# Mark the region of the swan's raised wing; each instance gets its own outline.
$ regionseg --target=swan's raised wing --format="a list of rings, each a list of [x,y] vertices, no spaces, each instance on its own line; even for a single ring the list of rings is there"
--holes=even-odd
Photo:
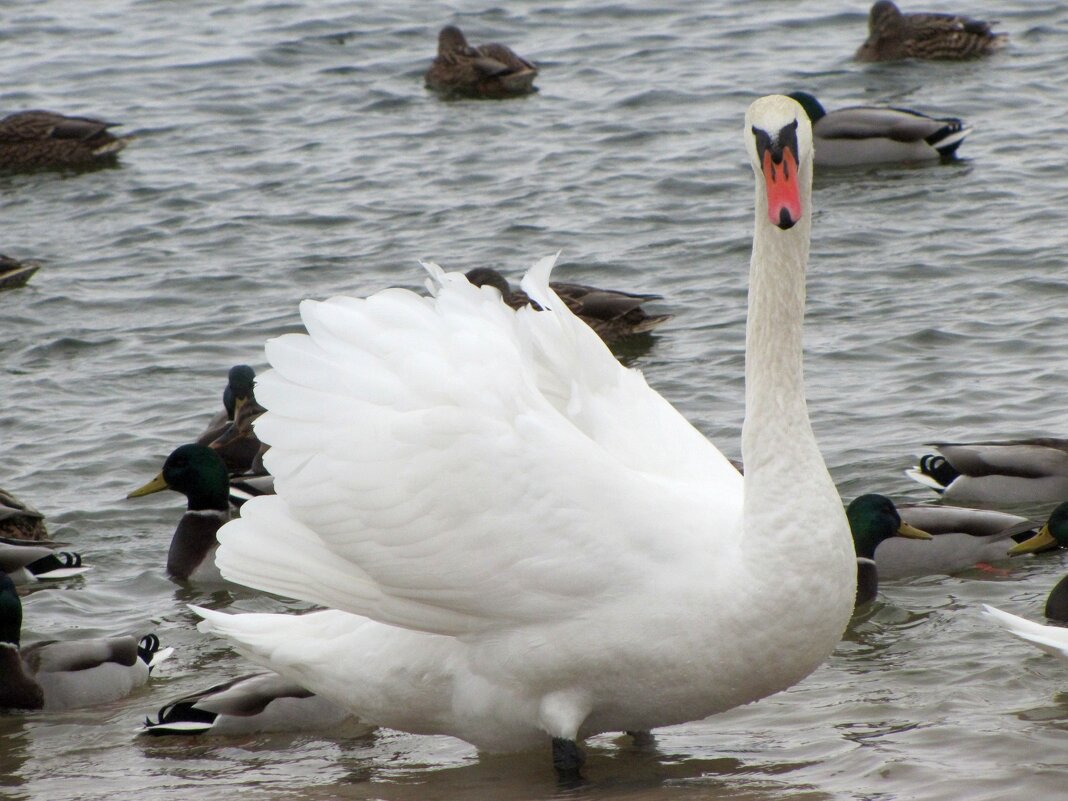
[[[267,355],[274,369],[257,382],[256,395],[269,410],[256,423],[257,434],[271,446],[266,459],[279,495],[254,499],[220,533],[219,567],[229,579],[406,627],[452,635],[581,614],[592,605],[622,597],[641,582],[667,582],[674,571],[696,569],[713,549],[733,549],[740,526],[741,478],[725,458],[634,371],[621,367],[597,336],[548,289],[552,258],[534,265],[523,286],[546,311],[508,309],[494,289],[472,287],[461,274],[447,274],[430,264],[434,298],[388,289],[366,299],[342,298],[301,304],[308,335],[287,335],[268,342]]]

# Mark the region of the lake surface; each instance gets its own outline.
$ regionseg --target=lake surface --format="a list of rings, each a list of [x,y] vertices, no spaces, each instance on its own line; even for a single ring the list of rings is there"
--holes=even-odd
[[[978,63],[859,65],[850,56],[866,35],[867,2],[688,3],[526,2],[111,2],[48,1],[7,4],[0,29],[3,112],[38,107],[117,120],[138,136],[113,170],[1,177],[2,253],[47,261],[27,288],[0,295],[0,484],[47,513],[54,537],[74,542],[95,568],[85,577],[25,598],[25,638],[155,632],[178,653],[146,688],[103,709],[0,717],[0,786],[11,799],[530,799],[985,799],[1062,797],[1068,772],[1068,668],[991,628],[977,613],[981,601],[1039,620],[1046,593],[1068,567],[1064,554],[1014,561],[998,570],[884,583],[879,603],[853,623],[831,660],[791,691],[717,717],[657,732],[656,749],[636,750],[625,737],[589,741],[588,785],[561,793],[543,753],[481,759],[462,742],[393,732],[151,741],[136,736],[141,720],[172,698],[251,669],[221,642],[196,632],[186,602],[259,611],[302,607],[239,589],[208,592],[176,586],[163,575],[164,554],[185,500],[171,492],[129,502],[124,494],[153,476],[173,447],[194,437],[215,410],[231,364],[265,366],[261,343],[296,326],[299,299],[422,284],[421,257],[456,269],[495,266],[515,278],[538,257],[562,250],[556,278],[664,295],[658,309],[676,314],[647,348],[628,359],[726,453],[736,458],[743,410],[743,341],[753,182],[740,137],[744,110],[757,95],[804,88],[832,107],[880,101],[963,118],[975,127],[956,164],[818,173],[806,333],[808,393],[814,428],[844,499],[874,490],[901,500],[928,500],[930,494],[901,475],[930,439],[1066,435],[1068,180],[1064,152],[1068,5],[1024,0],[911,3],[905,9],[965,11],[1000,23],[1013,39],[1006,52]],[[539,95],[507,102],[442,102],[421,87],[440,26],[458,23],[473,41],[503,40],[542,65]]]

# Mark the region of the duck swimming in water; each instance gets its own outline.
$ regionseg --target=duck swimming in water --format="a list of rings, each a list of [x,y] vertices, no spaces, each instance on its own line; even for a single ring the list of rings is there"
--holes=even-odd
[[[904,13],[890,0],[880,0],[872,6],[869,15],[869,36],[856,53],[857,60],[870,62],[896,60],[910,58],[936,60],[962,60],[983,56],[1002,48],[1007,42],[1007,34],[993,32],[990,23],[960,15],[937,13]]]
[[[128,143],[132,137],[117,137],[109,131],[118,124],[90,118],[72,117],[48,111],[32,110],[12,114],[0,120],[0,171],[8,172],[46,168],[74,168],[94,166],[110,163]]]
[[[440,29],[437,55],[425,76],[425,86],[446,96],[491,99],[503,99],[537,92],[533,82],[538,73],[537,67],[504,45],[493,43],[471,47],[458,27],[450,25]]]
[[[581,284],[550,281],[550,287],[575,315],[593,329],[607,344],[612,345],[626,338],[648,332],[672,318],[670,314],[649,315],[642,307],[645,302],[663,299],[657,294],[639,294],[598,288]],[[499,291],[505,303],[515,310],[528,306],[541,310],[524,291],[514,289],[498,271],[490,268],[475,268],[464,274],[475,287],[490,286]]]

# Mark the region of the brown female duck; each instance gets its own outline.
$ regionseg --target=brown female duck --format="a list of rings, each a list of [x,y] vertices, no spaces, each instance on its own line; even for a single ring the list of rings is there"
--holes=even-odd
[[[21,501],[10,493],[0,489],[0,537],[23,540],[36,541],[41,541],[49,538],[43,515],[33,507]]]
[[[131,137],[117,137],[107,130],[118,124],[90,118],[71,117],[49,111],[31,110],[16,113],[0,119],[0,171],[13,171],[63,167],[85,167],[106,163],[125,147]]]
[[[869,37],[855,54],[859,61],[884,61],[910,58],[936,60],[963,60],[983,56],[1003,47],[1007,39],[1007,34],[992,32],[990,23],[959,15],[936,13],[902,13],[891,0],[880,0],[872,6],[869,16]]]
[[[527,94],[537,91],[532,82],[538,73],[537,66],[518,55],[505,45],[493,43],[471,47],[458,27],[450,25],[443,28],[439,34],[437,55],[425,76],[426,87],[448,96],[500,99]]]
[[[576,316],[580,318],[604,340],[606,344],[611,345],[629,336],[648,332],[671,318],[671,314],[651,315],[640,308],[645,301],[662,299],[660,295],[631,293],[566,282],[550,282],[550,286]],[[522,290],[514,290],[499,272],[490,268],[475,268],[466,273],[469,282],[476,286],[492,286],[500,292],[505,303],[516,309],[529,305],[538,308]]]

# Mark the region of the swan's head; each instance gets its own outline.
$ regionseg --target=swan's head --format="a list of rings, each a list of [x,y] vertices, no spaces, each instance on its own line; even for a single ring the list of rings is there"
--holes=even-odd
[[[1068,501],[1057,506],[1050,515],[1046,524],[1032,537],[1014,546],[1008,550],[1008,555],[1014,555],[1026,553],[1036,553],[1058,547],[1068,547]]]
[[[758,186],[763,186],[767,205],[767,214],[772,224],[784,230],[792,228],[807,211],[804,206],[808,201],[812,169],[812,133],[808,113],[794,100],[781,94],[763,97],[752,103],[746,114],[745,137],[750,158],[758,178]]]
[[[915,539],[932,539],[931,535],[902,521],[897,509],[889,498],[876,494],[865,494],[853,500],[847,508],[846,513],[858,557],[873,559],[877,546],[889,537],[898,536]]]

